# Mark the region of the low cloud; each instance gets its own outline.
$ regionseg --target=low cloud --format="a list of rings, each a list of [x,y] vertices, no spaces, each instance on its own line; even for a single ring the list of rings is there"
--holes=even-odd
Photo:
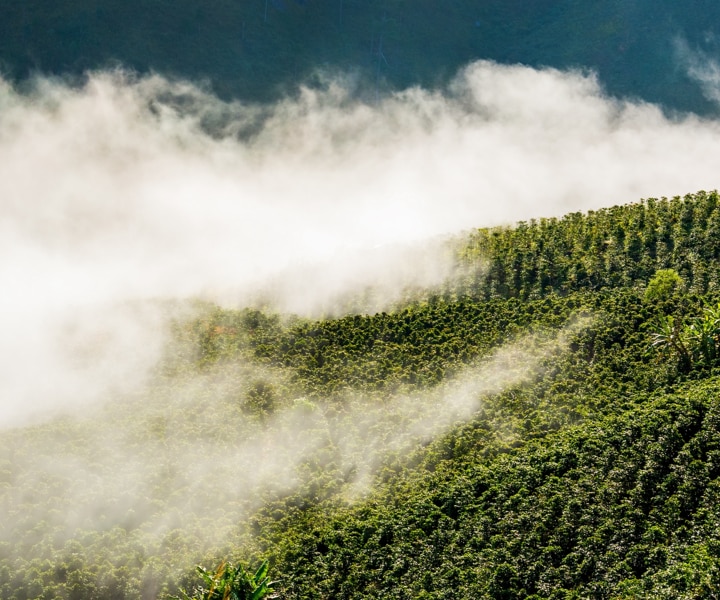
[[[686,71],[691,79],[698,83],[706,99],[716,104],[720,104],[720,63],[706,52],[699,49],[692,49],[684,38],[679,38],[674,39],[674,49],[676,58],[682,69]],[[706,44],[717,46],[717,40],[714,35],[708,35],[705,40]]]
[[[344,455],[365,457],[362,465],[354,465],[357,475],[348,491],[349,496],[360,495],[369,491],[376,475],[390,453],[404,457],[420,444],[427,444],[447,433],[454,426],[471,421],[488,397],[517,386],[533,382],[567,350],[572,339],[593,324],[593,317],[588,314],[572,317],[560,331],[540,331],[509,342],[446,381],[436,389],[421,392],[414,396],[396,395],[374,411],[361,404],[362,408],[348,420],[354,424],[365,422],[365,428],[361,435],[346,435],[355,428],[342,424],[333,428],[344,433],[337,440]]]
[[[566,350],[575,336],[593,322],[589,316],[578,316],[556,331],[538,331],[502,346],[434,388],[371,398],[349,394],[333,401],[284,398],[282,408],[255,416],[246,409],[254,383],[261,382],[267,388],[292,389],[283,370],[235,362],[155,380],[153,389],[104,407],[93,407],[80,419],[69,419],[60,424],[41,425],[27,437],[19,430],[9,433],[0,448],[0,472],[9,482],[0,489],[0,506],[7,507],[8,521],[0,525],[0,543],[16,544],[18,554],[44,558],[84,531],[96,533],[88,539],[90,556],[102,549],[117,557],[150,552],[188,568],[182,561],[222,547],[243,532],[243,525],[259,506],[295,492],[311,501],[338,493],[353,502],[371,490],[378,474],[392,457],[407,455],[449,431],[454,426],[472,419],[489,396],[533,381]],[[174,538],[194,546],[183,556],[175,556],[165,543]],[[37,531],[53,542],[34,548],[27,546]]]
[[[202,296],[234,304],[270,288],[281,307],[297,311],[332,312],[333,301],[383,281],[382,304],[398,299],[404,286],[435,284],[446,275],[446,262],[407,258],[408,247],[458,231],[634,201],[642,197],[678,194],[717,187],[720,123],[693,117],[668,120],[656,106],[609,99],[593,75],[478,62],[465,68],[445,91],[410,89],[367,104],[355,100],[351,90],[336,81],[267,107],[224,102],[192,85],[155,76],[137,79],[120,73],[93,73],[81,89],[51,79],[39,79],[29,92],[0,81],[0,283],[3,289],[0,423],[12,425],[91,401],[111,388],[126,392],[140,385],[162,346],[162,311],[137,306],[151,299]],[[100,353],[87,352],[83,369],[68,368],[68,349],[93,346],[77,337],[82,334],[106,344]]]
[[[4,306],[0,314],[0,426],[4,427],[0,474],[7,479],[1,500],[12,518],[0,528],[0,541],[8,545],[21,538],[28,548],[12,548],[17,557],[35,553],[32,533],[41,521],[60,546],[80,530],[97,531],[108,552],[126,553],[134,544],[183,561],[187,558],[172,546],[174,531],[197,553],[231,538],[239,521],[265,499],[303,485],[302,469],[326,471],[353,483],[351,494],[362,494],[387,455],[430,440],[474,415],[483,397],[537,376],[582,322],[554,337],[535,337],[503,349],[436,390],[389,398],[374,411],[338,410],[302,399],[265,421],[248,417],[242,404],[255,380],[285,386],[284,375],[238,364],[232,373],[206,371],[200,378],[187,373],[148,390],[145,386],[163,349],[167,319],[182,310],[168,300],[202,297],[233,304],[267,297],[283,310],[328,315],[347,306],[355,293],[373,288],[377,310],[399,299],[407,287],[437,285],[452,267],[441,252],[444,236],[468,229],[717,187],[720,123],[695,117],[667,119],[657,107],[607,98],[593,75],[478,62],[467,67],[445,91],[410,89],[369,104],[356,101],[351,90],[336,82],[267,107],[226,103],[189,84],[155,77],[136,79],[120,73],[95,73],[81,89],[43,78],[23,93],[0,81],[0,282]],[[19,426],[62,413],[85,415],[28,435]],[[364,464],[346,464],[354,456],[363,456]],[[98,406],[111,397],[123,401]]]

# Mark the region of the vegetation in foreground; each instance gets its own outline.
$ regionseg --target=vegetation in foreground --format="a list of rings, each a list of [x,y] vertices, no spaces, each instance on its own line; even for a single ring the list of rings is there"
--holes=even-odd
[[[273,584],[267,575],[268,571],[268,562],[264,561],[252,575],[246,571],[242,565],[233,565],[232,563],[222,562],[215,571],[210,571],[200,566],[197,567],[197,571],[201,578],[204,585],[197,586],[191,594],[183,590],[179,596],[171,596],[169,600],[260,600],[264,598],[272,598]]]

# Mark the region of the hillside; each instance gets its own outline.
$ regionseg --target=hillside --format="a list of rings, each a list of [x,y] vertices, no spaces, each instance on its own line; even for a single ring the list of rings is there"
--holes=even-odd
[[[451,241],[458,265],[456,276],[437,289],[408,291],[406,299],[387,312],[311,319],[254,308],[227,309],[200,303],[182,317],[171,311],[172,337],[148,387],[73,416],[1,432],[0,441],[0,504],[8,517],[0,523],[0,597],[5,598],[155,598],[195,584],[192,566],[233,558],[252,565],[269,557],[281,598],[710,598],[720,590],[718,508],[718,406],[720,206],[718,194],[702,192],[681,198],[646,200],[628,205],[470,232]]]
[[[676,393],[653,398],[619,416],[595,420],[490,458],[476,456],[478,447],[488,443],[475,427],[487,434],[487,424],[462,429],[428,452],[421,479],[417,474],[397,485],[388,485],[363,507],[337,508],[329,515],[324,511],[311,510],[277,540],[278,570],[288,584],[285,597],[378,598],[710,598],[718,590],[718,505],[717,378],[682,388]]]
[[[720,17],[717,3],[700,0],[678,4],[669,0],[626,2],[523,2],[462,0],[446,3],[393,0],[273,0],[246,2],[179,0],[168,2],[157,0],[67,0],[50,4],[37,0],[5,4],[0,9],[0,68],[18,82],[37,72],[62,76],[78,76],[89,70],[119,66],[142,73],[153,72],[207,82],[221,96],[251,100],[277,99],[301,83],[311,83],[320,70],[357,74],[361,94],[370,97],[388,88],[399,89],[418,84],[427,88],[444,84],[471,60],[487,59],[506,64],[521,63],[537,67],[593,69],[611,94],[617,97],[635,97],[676,110],[715,113],[715,108],[691,74],[692,57],[716,61],[720,53],[715,25]]]

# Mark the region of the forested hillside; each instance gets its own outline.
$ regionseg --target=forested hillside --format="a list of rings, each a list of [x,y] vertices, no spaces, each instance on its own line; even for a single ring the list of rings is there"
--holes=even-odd
[[[538,598],[712,598],[720,594],[720,415],[717,397],[720,390],[720,196],[701,191],[683,198],[643,200],[634,204],[470,232],[451,241],[458,268],[443,287],[412,294],[388,312],[313,320],[257,308],[228,309],[197,303],[191,317],[174,318],[171,339],[147,389],[90,411],[81,419],[58,419],[30,428],[11,430],[0,436],[0,503],[7,518],[0,522],[0,597],[5,598],[156,598],[195,586],[194,563],[212,567],[226,558],[253,566],[268,558],[278,598]]]
[[[685,198],[663,199],[650,199],[634,204],[592,211],[587,214],[573,213],[559,219],[540,219],[505,229],[484,229],[473,234],[464,255],[469,259],[487,259],[487,270],[474,293],[490,297],[539,298],[551,292],[564,293],[577,290],[644,286],[658,269],[673,268],[684,282],[685,291],[703,294],[720,288],[720,274],[715,266],[720,254],[720,210],[716,194],[699,193]]]

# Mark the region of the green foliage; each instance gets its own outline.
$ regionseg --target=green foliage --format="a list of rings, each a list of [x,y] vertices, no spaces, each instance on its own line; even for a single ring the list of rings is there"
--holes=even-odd
[[[661,352],[668,352],[675,355],[679,362],[682,370],[686,371],[690,369],[692,365],[692,360],[690,352],[688,348],[689,340],[686,328],[683,327],[681,321],[670,315],[665,315],[657,319],[654,329],[651,334],[651,346]]]
[[[648,283],[645,293],[645,299],[650,302],[661,301],[666,301],[675,293],[681,289],[683,284],[682,279],[674,269],[659,269]]]
[[[710,548],[720,548],[720,533],[717,528],[720,467],[718,379],[685,387],[675,395],[660,395],[626,412],[565,430],[491,460],[478,460],[477,456],[456,457],[453,465],[385,488],[366,504],[337,512],[332,519],[305,519],[275,541],[279,570],[295,584],[290,598],[306,598],[313,589],[323,598],[400,598],[404,597],[489,598],[619,597],[632,591],[640,598],[704,598],[720,589],[717,562]]]
[[[688,371],[693,368],[706,368],[716,365],[720,356],[720,305],[705,307],[701,315],[690,318],[685,322],[670,315],[661,316],[655,321],[654,329],[651,333],[652,346],[662,352],[668,353],[678,360],[681,370]]]
[[[459,291],[469,290],[484,297],[516,297],[522,299],[540,298],[550,293],[565,293],[576,290],[644,286],[646,282],[663,270],[674,270],[684,283],[688,292],[702,294],[720,290],[720,271],[712,266],[720,257],[720,206],[717,192],[699,192],[681,197],[644,200],[638,203],[591,211],[586,214],[572,213],[562,218],[545,218],[523,222],[512,228],[481,229],[473,233],[461,253],[467,264],[476,266],[475,274],[457,287]],[[673,280],[672,274],[662,276],[663,280]]]
[[[241,564],[236,565],[226,562],[222,562],[215,571],[209,571],[198,565],[197,570],[205,585],[198,587],[190,594],[184,591],[178,596],[169,596],[170,600],[260,600],[264,598],[273,598],[278,596],[272,594],[274,583],[270,581],[268,575],[269,563],[265,560],[253,575],[248,573]]]
[[[224,563],[216,572],[200,570],[203,586],[183,596],[178,587],[191,588],[192,566],[232,554],[248,564],[270,555],[281,582],[277,591],[287,598],[709,598],[719,590],[720,422],[718,408],[720,212],[715,192],[680,197],[477,232],[459,241],[463,278],[388,312],[311,320],[254,309],[228,310],[205,304],[172,326],[173,339],[146,390],[113,401],[82,419],[59,419],[31,428],[2,432],[0,439],[0,503],[8,517],[0,521],[0,597],[15,600],[31,598],[94,598],[219,597],[250,582],[270,594],[265,566],[254,574]],[[505,385],[471,393],[464,413],[452,403],[485,376],[497,352],[560,336],[567,338],[561,350],[537,344],[537,366]],[[665,291],[663,269],[673,269],[685,284],[673,294]],[[501,370],[523,372],[528,354],[517,353]],[[99,484],[110,481],[110,497]],[[568,327],[583,318],[585,327]]]

